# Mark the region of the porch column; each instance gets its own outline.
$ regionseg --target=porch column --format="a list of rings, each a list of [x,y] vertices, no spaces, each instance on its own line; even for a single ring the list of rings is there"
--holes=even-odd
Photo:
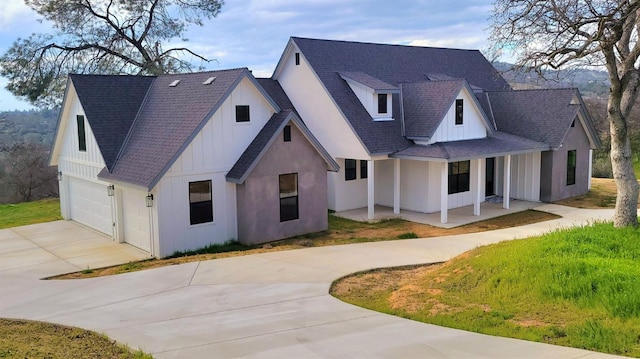
[[[441,176],[441,186],[440,190],[441,196],[441,223],[448,223],[448,163],[442,163]]]
[[[375,217],[374,210],[375,200],[374,195],[375,197],[375,190],[374,183],[375,173],[374,160],[367,160],[367,169],[368,177],[367,175],[368,195],[368,219],[372,221]]]
[[[394,203],[393,210],[394,214],[400,214],[400,159],[395,158],[397,159],[392,160],[394,161]]]
[[[593,150],[591,149],[589,150],[588,169],[588,189],[590,190],[592,187],[592,166]]]
[[[478,216],[480,215],[481,191],[482,186],[482,182],[481,169],[482,159],[471,160],[471,174],[475,174],[475,178],[470,178],[471,182],[471,190],[473,198],[473,215]]]
[[[503,185],[503,209],[509,209],[510,184],[511,174],[511,155],[504,155],[504,162]]]

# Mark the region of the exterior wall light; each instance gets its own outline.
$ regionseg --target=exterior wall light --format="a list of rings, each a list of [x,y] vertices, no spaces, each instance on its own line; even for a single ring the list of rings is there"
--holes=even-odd
[[[148,194],[145,199],[146,207],[153,207],[153,194]]]
[[[57,174],[57,179],[58,181],[62,181],[62,171],[58,171]]]
[[[115,189],[113,184],[112,184],[108,186],[107,187],[107,192],[108,196],[112,197],[113,195],[114,197],[114,189]]]

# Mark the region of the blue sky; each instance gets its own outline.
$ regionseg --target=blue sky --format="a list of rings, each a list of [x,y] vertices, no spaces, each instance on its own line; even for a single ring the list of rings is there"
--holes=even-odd
[[[217,18],[207,21],[203,27],[192,27],[187,35],[188,43],[176,42],[175,45],[186,46],[215,61],[203,64],[208,69],[221,69],[248,66],[256,76],[270,76],[290,36],[441,47],[447,47],[485,50],[488,45],[489,19],[492,0],[459,0],[454,2],[435,0],[403,0],[397,1],[375,0],[227,0]],[[50,32],[50,24],[38,21],[39,16],[24,4],[22,0],[1,0],[0,21],[0,53],[4,53],[18,37],[27,37],[34,32]],[[0,77],[0,111],[29,108],[28,104],[14,97],[4,89],[7,80]]]

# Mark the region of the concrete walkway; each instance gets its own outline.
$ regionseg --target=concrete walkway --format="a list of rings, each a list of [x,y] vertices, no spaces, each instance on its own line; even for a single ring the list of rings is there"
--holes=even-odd
[[[581,210],[552,205],[543,205],[539,209],[564,215],[562,219],[509,229],[465,235],[302,249],[192,263],[109,277],[68,281],[41,281],[0,272],[0,317],[28,318],[78,326],[102,332],[123,343],[146,350],[158,358],[499,358],[608,358],[612,356],[580,350],[518,340],[494,337],[424,324],[371,311],[346,304],[328,295],[330,284],[335,279],[353,272],[370,268],[443,261],[481,245],[539,234],[557,228],[584,224],[593,219],[609,219],[613,212],[609,210]]]

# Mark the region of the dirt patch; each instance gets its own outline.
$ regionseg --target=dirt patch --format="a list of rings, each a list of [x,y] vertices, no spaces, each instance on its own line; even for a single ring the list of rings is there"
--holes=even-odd
[[[580,208],[594,209],[609,208],[615,208],[615,205],[617,193],[617,188],[614,179],[592,178],[592,189],[585,195],[575,197],[560,201],[554,202],[557,204]],[[639,209],[640,207],[640,201],[639,203]]]
[[[508,320],[511,322],[522,327],[528,328],[531,327],[542,327],[547,326],[550,324],[541,321],[539,320],[529,319],[526,319],[522,320]]]

